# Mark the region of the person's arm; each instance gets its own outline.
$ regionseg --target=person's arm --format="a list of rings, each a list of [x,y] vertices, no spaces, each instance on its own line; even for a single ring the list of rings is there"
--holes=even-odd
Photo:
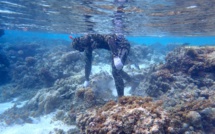
[[[90,48],[86,48],[85,51],[85,81],[84,85],[86,88],[89,84],[89,77],[91,72],[92,64],[92,49]]]

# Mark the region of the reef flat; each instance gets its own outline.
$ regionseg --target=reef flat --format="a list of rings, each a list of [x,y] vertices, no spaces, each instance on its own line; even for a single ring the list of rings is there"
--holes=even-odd
[[[61,121],[72,128],[65,130],[58,127],[51,132],[56,134],[95,133],[99,134],[108,133],[112,134],[119,133],[127,133],[125,134],[138,133],[142,134],[151,133],[157,133],[164,134],[169,133],[173,134],[182,133],[202,133],[213,134],[215,130],[215,46],[205,46],[201,47],[195,46],[188,46],[173,44],[162,47],[158,45],[151,46],[141,45],[132,45],[131,52],[128,61],[123,69],[137,82],[134,89],[131,83],[126,83],[126,97],[122,97],[117,101],[113,79],[111,73],[111,60],[109,52],[102,50],[93,52],[93,63],[90,88],[83,88],[84,76],[84,55],[74,50],[69,46],[70,42],[58,41],[22,42],[17,42],[17,44],[11,44],[5,43],[1,44],[1,52],[0,56],[1,62],[0,70],[1,76],[5,75],[1,78],[0,103],[13,101],[14,105],[10,108],[0,114],[0,121],[9,126],[16,124],[22,125],[28,123],[34,123],[33,118],[40,117],[51,113],[55,113],[52,121]]]

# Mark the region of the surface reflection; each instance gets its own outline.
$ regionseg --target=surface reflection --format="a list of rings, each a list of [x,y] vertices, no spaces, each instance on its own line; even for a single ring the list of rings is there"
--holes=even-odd
[[[215,35],[215,12],[213,7],[215,6],[215,0],[197,0],[193,1],[189,0],[162,0],[158,1],[154,0],[128,0],[122,5],[121,0],[63,0],[59,1],[55,0],[40,0],[36,1],[20,0],[4,0],[0,2],[0,27],[6,29],[13,29],[33,31],[53,32],[60,33],[112,33],[123,29],[123,33],[130,35],[153,36],[178,35]]]

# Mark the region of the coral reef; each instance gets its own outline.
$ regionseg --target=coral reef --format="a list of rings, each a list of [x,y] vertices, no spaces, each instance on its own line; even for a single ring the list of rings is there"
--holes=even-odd
[[[55,80],[54,76],[52,74],[49,70],[50,69],[42,68],[39,73],[40,78],[41,76],[42,81],[44,81],[46,85],[51,86]]]
[[[187,47],[180,48],[168,54],[166,58],[166,62],[165,67],[167,68],[172,72],[176,72],[181,71],[181,72],[190,74],[192,77],[203,76],[207,74],[205,73],[213,73],[213,71],[215,68],[215,47],[197,47],[185,46]]]
[[[95,94],[93,90],[90,88],[79,88],[81,89],[77,89],[75,95],[76,99],[82,100],[84,103],[84,105],[86,108],[94,106],[96,101],[95,102],[96,97],[95,99]]]
[[[134,95],[138,95],[140,91],[141,91],[153,97],[158,97],[164,94],[169,91],[182,90],[186,89],[187,88],[191,88],[190,85],[191,87],[200,89],[206,87],[210,89],[214,86],[214,81],[215,77],[214,73],[215,61],[214,57],[215,49],[214,47],[197,47],[183,46],[185,47],[180,47],[169,53],[166,57],[166,63],[155,66],[153,66],[142,72],[144,74],[145,78],[141,81],[140,85],[137,89],[137,90],[133,92]]]
[[[176,105],[175,107],[169,108],[163,108],[163,101],[159,100],[155,101],[156,102],[152,101],[152,98],[146,97],[147,98],[135,97],[123,97],[118,100],[118,103],[113,101],[108,102],[103,106],[99,108],[95,109],[90,109],[86,112],[78,113],[76,120],[77,125],[83,134],[84,133],[88,134],[95,133],[99,134],[108,133],[112,134],[119,133],[123,133],[127,134],[136,133],[144,134],[151,133],[158,133],[163,134],[170,133],[168,134],[185,133],[206,133],[210,134],[214,133],[215,127],[215,105],[214,94],[209,97],[208,101],[199,99],[190,101],[185,103]]]
[[[15,45],[4,43],[0,57],[0,71],[3,64],[3,70],[7,69],[7,74],[11,79],[11,83],[6,84],[1,86],[0,102],[10,101],[14,98],[19,97],[17,103],[21,100],[28,100],[23,107],[14,106],[0,115],[0,120],[8,124],[22,124],[26,122],[31,123],[31,116],[35,117],[48,114],[58,110],[55,117],[56,120],[62,120],[65,124],[74,125],[76,120],[77,125],[83,133],[163,133],[206,133],[213,134],[215,129],[215,118],[215,76],[214,72],[215,68],[215,51],[214,47],[193,47],[185,46],[178,48],[171,52],[166,56],[166,62],[162,62],[165,56],[161,54],[168,52],[156,44],[151,46],[137,45],[131,47],[131,52],[129,56],[129,61],[124,68],[131,76],[132,80],[137,80],[140,85],[130,91],[131,95],[142,97],[121,97],[118,101],[109,101],[118,99],[113,93],[115,88],[111,72],[105,71],[104,66],[100,67],[102,65],[111,64],[111,58],[108,51],[94,51],[93,69],[90,80],[90,86],[87,88],[83,88],[84,78],[84,69],[83,54],[73,50],[64,45],[52,45],[56,42],[47,43],[46,41],[30,43],[22,42]],[[72,130],[66,133],[79,133],[78,130]],[[56,130],[55,133],[64,133],[62,129]],[[94,69],[95,65],[99,65],[99,69]],[[155,64],[155,61],[164,63]],[[173,49],[172,44],[168,49]],[[143,65],[138,68],[138,63]],[[153,99],[148,97],[143,98],[150,95]],[[129,82],[124,85],[128,86]]]
[[[1,85],[9,81],[10,79],[9,72],[9,68],[10,64],[8,58],[4,52],[0,50],[0,85]]]
[[[145,96],[149,95],[157,99],[163,100],[163,106],[167,111],[171,120],[168,126],[168,133],[207,133],[211,134],[214,133],[214,116],[212,116],[214,113],[214,104],[215,98],[214,86],[215,88],[214,81],[214,66],[215,56],[214,58],[215,47],[194,47],[184,46],[174,50],[167,55],[165,64],[161,64],[147,69],[143,73],[145,76],[136,90],[132,92],[134,95],[138,95]],[[209,115],[211,117],[209,120]]]
[[[215,129],[215,123],[214,125],[215,119],[215,103],[214,105],[215,100],[214,99],[215,95],[213,93],[209,99],[205,99],[201,100],[201,99],[189,101],[182,104],[179,104],[169,110],[169,118],[171,118],[171,120],[168,127],[169,133],[175,134],[176,133],[206,133],[210,134],[214,133]]]
[[[83,58],[82,54],[77,51],[73,51],[63,54],[62,59],[63,64],[67,65],[68,64],[72,64],[73,62],[77,62],[78,60],[83,59]]]
[[[129,60],[136,60],[134,61],[130,61],[133,62],[141,62],[142,60],[151,59],[152,57],[153,49],[150,48],[150,47],[142,45],[136,45],[132,47],[131,48],[129,56]]]
[[[100,134],[107,133],[107,134],[124,133],[128,134],[135,133],[158,133],[163,134],[166,130],[166,125],[168,122],[168,116],[166,112],[159,106],[163,103],[161,101],[153,102],[151,98],[131,97],[123,97],[121,98],[120,98],[118,103],[111,101],[99,109],[95,110],[96,109],[86,112],[88,113],[83,114],[79,114],[76,119],[78,127],[81,129],[82,133],[88,133],[86,134],[95,133]]]
[[[80,58],[78,61],[71,63],[65,63],[63,59],[67,53],[74,53],[72,52],[67,52],[71,50],[67,46],[58,44],[58,45],[51,46],[54,42],[48,42],[44,41],[44,42],[35,41],[34,43],[30,42],[26,42],[18,42],[14,45],[15,44],[2,44],[1,53],[5,55],[0,57],[8,60],[1,60],[0,62],[4,62],[4,68],[1,76],[6,76],[4,77],[0,77],[6,80],[11,80],[8,86],[13,85],[10,91],[6,88],[2,88],[1,91],[4,94],[0,94],[0,98],[8,99],[6,100],[13,98],[11,97],[16,97],[21,96],[22,99],[31,99],[33,94],[34,96],[38,90],[48,87],[54,86],[55,82],[63,81],[63,80],[72,75],[76,75],[76,73],[80,73],[81,70],[83,70],[83,64]],[[5,75],[3,75],[3,71],[4,72]],[[3,85],[6,86],[8,85]]]
[[[36,63],[36,59],[33,57],[30,56],[25,58],[26,64],[28,66],[32,66]]]

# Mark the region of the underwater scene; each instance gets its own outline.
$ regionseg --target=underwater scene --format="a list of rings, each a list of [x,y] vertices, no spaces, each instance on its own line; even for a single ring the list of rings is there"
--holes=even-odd
[[[215,134],[215,7],[215,0],[163,0],[157,1],[151,0],[45,0],[29,1],[25,0],[0,0],[0,134]]]

